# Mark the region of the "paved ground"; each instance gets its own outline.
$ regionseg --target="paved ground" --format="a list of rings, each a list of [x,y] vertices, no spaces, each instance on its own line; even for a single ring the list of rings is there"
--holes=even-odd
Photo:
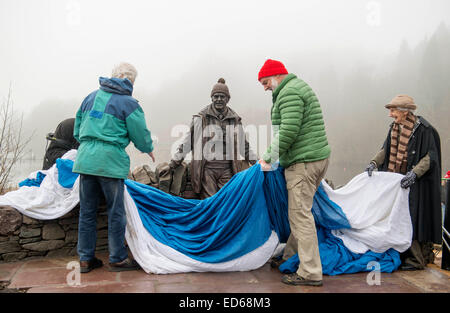
[[[206,293],[362,293],[450,293],[450,272],[441,270],[439,266],[440,258],[423,271],[405,272],[399,271],[389,274],[381,273],[381,285],[368,285],[367,280],[368,273],[363,273],[334,276],[324,276],[323,287],[311,287],[289,286],[280,282],[282,274],[277,270],[271,269],[268,263],[260,269],[248,272],[214,273],[194,273],[161,275],[147,274],[143,270],[117,273],[109,272],[106,265],[89,273],[80,275],[82,285],[76,286],[71,286],[67,283],[76,278],[73,268],[66,269],[69,262],[79,260],[75,257],[66,257],[62,258],[42,258],[20,262],[0,264],[0,292],[57,293]],[[107,264],[107,254],[97,256]]]

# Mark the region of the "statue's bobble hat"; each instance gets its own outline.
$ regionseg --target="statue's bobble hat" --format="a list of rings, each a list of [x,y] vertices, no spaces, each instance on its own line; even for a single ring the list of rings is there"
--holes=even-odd
[[[230,95],[229,90],[226,84],[225,83],[225,79],[223,78],[219,78],[218,82],[214,85],[211,92],[211,96],[216,93],[222,93],[226,94],[230,99]]]

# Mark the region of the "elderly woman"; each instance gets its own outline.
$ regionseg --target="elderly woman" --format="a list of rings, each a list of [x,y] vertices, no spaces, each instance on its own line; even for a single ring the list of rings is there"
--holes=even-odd
[[[442,216],[440,202],[441,152],[439,135],[432,125],[422,117],[414,114],[416,107],[413,98],[406,95],[397,95],[390,103],[385,106],[389,111],[389,116],[394,119],[382,148],[374,157],[366,169],[370,177],[374,169],[398,173],[406,175],[401,181],[402,188],[410,188],[409,199],[409,206],[413,230],[413,240],[410,248],[401,255],[402,263],[400,270],[415,270],[424,269],[426,264],[434,262],[433,243],[440,244],[442,237]]]

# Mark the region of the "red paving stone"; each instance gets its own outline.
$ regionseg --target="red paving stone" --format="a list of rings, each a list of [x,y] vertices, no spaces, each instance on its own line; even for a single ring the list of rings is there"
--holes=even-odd
[[[77,257],[55,258],[44,258],[13,263],[0,263],[0,281],[10,281],[8,288],[27,288],[30,293],[376,293],[450,293],[450,273],[439,269],[436,265],[430,265],[425,271],[407,272],[381,273],[380,279],[381,285],[368,285],[367,280],[368,273],[362,273],[333,276],[324,276],[322,287],[291,286],[281,283],[282,274],[276,269],[272,269],[268,263],[256,270],[246,272],[204,273],[188,273],[159,275],[146,273],[142,270],[116,273],[108,271],[108,254],[97,255],[104,262],[104,266],[85,274],[80,274],[81,286],[72,287],[68,285],[68,275],[73,278],[73,268],[67,268],[67,264],[72,261],[78,261]]]
[[[138,281],[155,281],[158,283],[181,283],[188,282],[188,274],[183,273],[177,274],[159,274],[161,275],[153,274],[148,274],[142,270],[137,271],[121,272],[119,274],[119,279],[121,282]]]
[[[141,281],[134,283],[116,283],[100,284],[92,285],[70,286],[58,286],[38,287],[32,288],[27,291],[30,293],[155,293],[154,283],[150,281]]]
[[[303,291],[307,293],[318,293],[316,292],[324,293],[381,293],[420,292],[422,291],[418,288],[411,286],[400,279],[394,277],[389,273],[381,273],[380,280],[380,285],[369,285],[367,282],[367,277],[368,273],[359,273],[355,274],[346,274],[334,276],[323,276],[323,286],[319,287],[302,286]]]
[[[191,273],[189,276],[190,283],[194,284],[201,283],[206,283],[215,282],[222,285],[236,284],[243,283],[254,283],[258,282],[257,278],[250,272],[207,272],[205,273]]]
[[[28,271],[20,271],[15,274],[11,281],[11,284],[7,287],[12,288],[25,288],[29,287],[51,285],[60,284],[66,284],[67,280],[66,279],[68,272],[65,268],[54,268],[50,269],[43,269]]]
[[[264,266],[256,270],[250,271],[255,277],[259,282],[263,282],[280,281],[283,275],[279,270],[271,268],[269,263],[266,263]]]
[[[419,286],[424,292],[441,292],[450,293],[450,272],[441,270],[435,270],[432,268],[428,268],[424,271],[405,272],[399,271],[392,274],[401,278],[406,281],[411,285]]]
[[[37,260],[32,260],[25,263],[22,269],[23,270],[27,271],[43,269],[58,268],[65,268],[70,261],[72,260],[68,259],[58,259],[45,258]],[[77,259],[72,259],[75,260]]]
[[[0,281],[10,281],[11,279],[18,270],[25,264],[17,262],[16,262],[14,263],[6,263],[0,264]]]
[[[231,285],[226,285],[221,288],[221,292],[226,293],[304,293],[302,287],[285,285],[279,281],[274,282],[256,283],[233,284]]]
[[[119,282],[119,278],[118,280],[119,273],[115,272],[110,272],[108,271],[108,267],[103,266],[103,267],[93,270],[92,271],[88,273],[84,273],[80,275],[80,280],[82,284],[95,284],[112,283]],[[67,274],[70,271],[66,271]]]
[[[195,284],[187,283],[159,284],[156,285],[156,292],[163,293],[223,293],[223,285],[213,282],[208,283],[199,283]]]

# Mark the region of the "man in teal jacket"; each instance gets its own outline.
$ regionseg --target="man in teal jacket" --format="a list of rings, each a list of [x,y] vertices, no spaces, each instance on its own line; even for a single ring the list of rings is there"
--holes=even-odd
[[[101,193],[105,196],[108,213],[108,238],[110,271],[133,270],[139,268],[138,264],[129,258],[125,242],[126,216],[124,206],[124,182],[129,172],[130,160],[125,150],[131,140],[137,149],[144,153],[148,153],[154,163],[153,146],[150,132],[147,128],[144,113],[137,101],[132,97],[133,85],[138,72],[131,64],[122,63],[113,69],[112,78],[99,77],[100,88],[87,96],[82,103],[76,115],[74,130],[74,137],[80,144],[72,172],[80,173],[80,208],[78,238],[78,252],[80,259],[80,272],[85,273],[102,266],[102,261],[95,257],[96,239],[96,215]]]
[[[289,74],[281,62],[268,59],[259,72],[258,79],[265,89],[272,91],[273,102],[271,117],[276,134],[270,146],[260,161],[263,170],[270,170],[273,163],[279,159],[281,166],[285,168],[286,185],[288,190],[288,211],[291,234],[287,242],[282,258],[272,260],[271,266],[276,267],[296,253],[299,253],[300,265],[296,273],[283,276],[282,280],[285,284],[322,286],[322,269],[314,218],[311,211],[314,195],[325,175],[328,165],[331,151],[327,140],[322,113],[317,97],[309,86],[293,74]]]

